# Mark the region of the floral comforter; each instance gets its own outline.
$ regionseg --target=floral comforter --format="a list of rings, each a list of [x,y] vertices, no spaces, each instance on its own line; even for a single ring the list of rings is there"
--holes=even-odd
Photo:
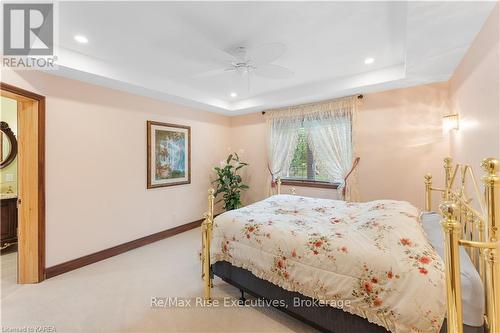
[[[215,219],[212,246],[212,262],[225,261],[248,270],[258,277],[265,279],[283,288],[332,304],[341,304],[344,311],[363,317],[395,333],[420,332],[438,332],[444,317],[445,309],[445,291],[443,263],[429,242],[419,222],[417,208],[406,202],[381,200],[364,203],[348,203],[340,201],[285,195],[277,195],[240,209],[224,213]]]

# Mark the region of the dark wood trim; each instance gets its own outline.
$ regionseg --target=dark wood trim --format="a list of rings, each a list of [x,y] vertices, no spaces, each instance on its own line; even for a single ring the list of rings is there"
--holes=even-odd
[[[40,95],[27,90],[2,82],[0,82],[0,90],[2,90],[18,95],[31,99],[38,101],[45,100],[45,96]]]
[[[196,221],[185,224],[153,234],[131,241],[103,250],[72,260],[46,268],[45,272],[45,276],[47,279],[97,262],[123,253],[142,246],[164,239],[195,228],[199,227],[204,219],[201,219]]]
[[[187,184],[191,184],[191,128],[190,126],[165,123],[153,121],[147,121],[147,189],[157,188],[164,187]],[[175,182],[166,184],[152,184],[151,181],[151,144],[151,129],[152,125],[163,126],[178,128],[187,129],[188,133],[188,180],[186,181]]]
[[[39,248],[38,265],[38,270],[39,282],[43,281],[45,278],[45,216],[45,166],[45,96],[5,83],[0,81],[0,90],[16,95],[36,101],[38,105],[38,186],[38,244]]]
[[[39,126],[38,131],[39,135],[38,142],[38,159],[39,163],[38,168],[38,182],[39,202],[38,206],[39,212],[39,235],[38,239],[39,245],[39,253],[41,254],[39,257],[39,270],[40,282],[45,279],[45,250],[46,248],[45,243],[46,237],[45,230],[45,204],[46,206],[45,197],[45,121],[45,97],[38,100],[38,124]]]
[[[321,188],[336,189],[338,188],[340,184],[336,183],[323,182],[317,181],[296,180],[288,179],[282,179],[282,185],[289,186],[306,187]]]

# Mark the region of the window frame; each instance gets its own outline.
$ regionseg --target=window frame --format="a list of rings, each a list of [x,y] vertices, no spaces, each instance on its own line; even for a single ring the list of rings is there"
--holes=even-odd
[[[282,178],[281,181],[282,185],[289,186],[306,187],[319,188],[338,189],[340,185],[340,183],[335,182],[331,182],[312,180],[294,179],[286,178]]]

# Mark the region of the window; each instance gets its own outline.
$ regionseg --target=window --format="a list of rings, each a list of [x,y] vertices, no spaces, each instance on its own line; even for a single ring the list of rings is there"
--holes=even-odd
[[[302,126],[299,130],[299,135],[297,140],[297,144],[290,167],[284,181],[289,183],[296,182],[329,182],[328,176],[315,161],[311,147],[309,145],[309,134],[307,129]]]
[[[345,179],[350,173],[353,163],[353,148],[352,121],[356,106],[357,99],[353,96],[347,98],[271,111],[266,115],[268,127],[268,163],[268,169],[273,180],[281,178],[283,184],[288,185],[335,188],[345,185]]]

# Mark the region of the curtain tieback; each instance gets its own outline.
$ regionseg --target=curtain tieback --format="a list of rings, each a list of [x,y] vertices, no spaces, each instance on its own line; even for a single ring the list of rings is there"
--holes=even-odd
[[[282,171],[280,170],[274,173],[272,172],[270,167],[268,163],[267,167],[269,172],[271,176],[271,188],[275,188],[277,185],[277,177],[274,176]]]

